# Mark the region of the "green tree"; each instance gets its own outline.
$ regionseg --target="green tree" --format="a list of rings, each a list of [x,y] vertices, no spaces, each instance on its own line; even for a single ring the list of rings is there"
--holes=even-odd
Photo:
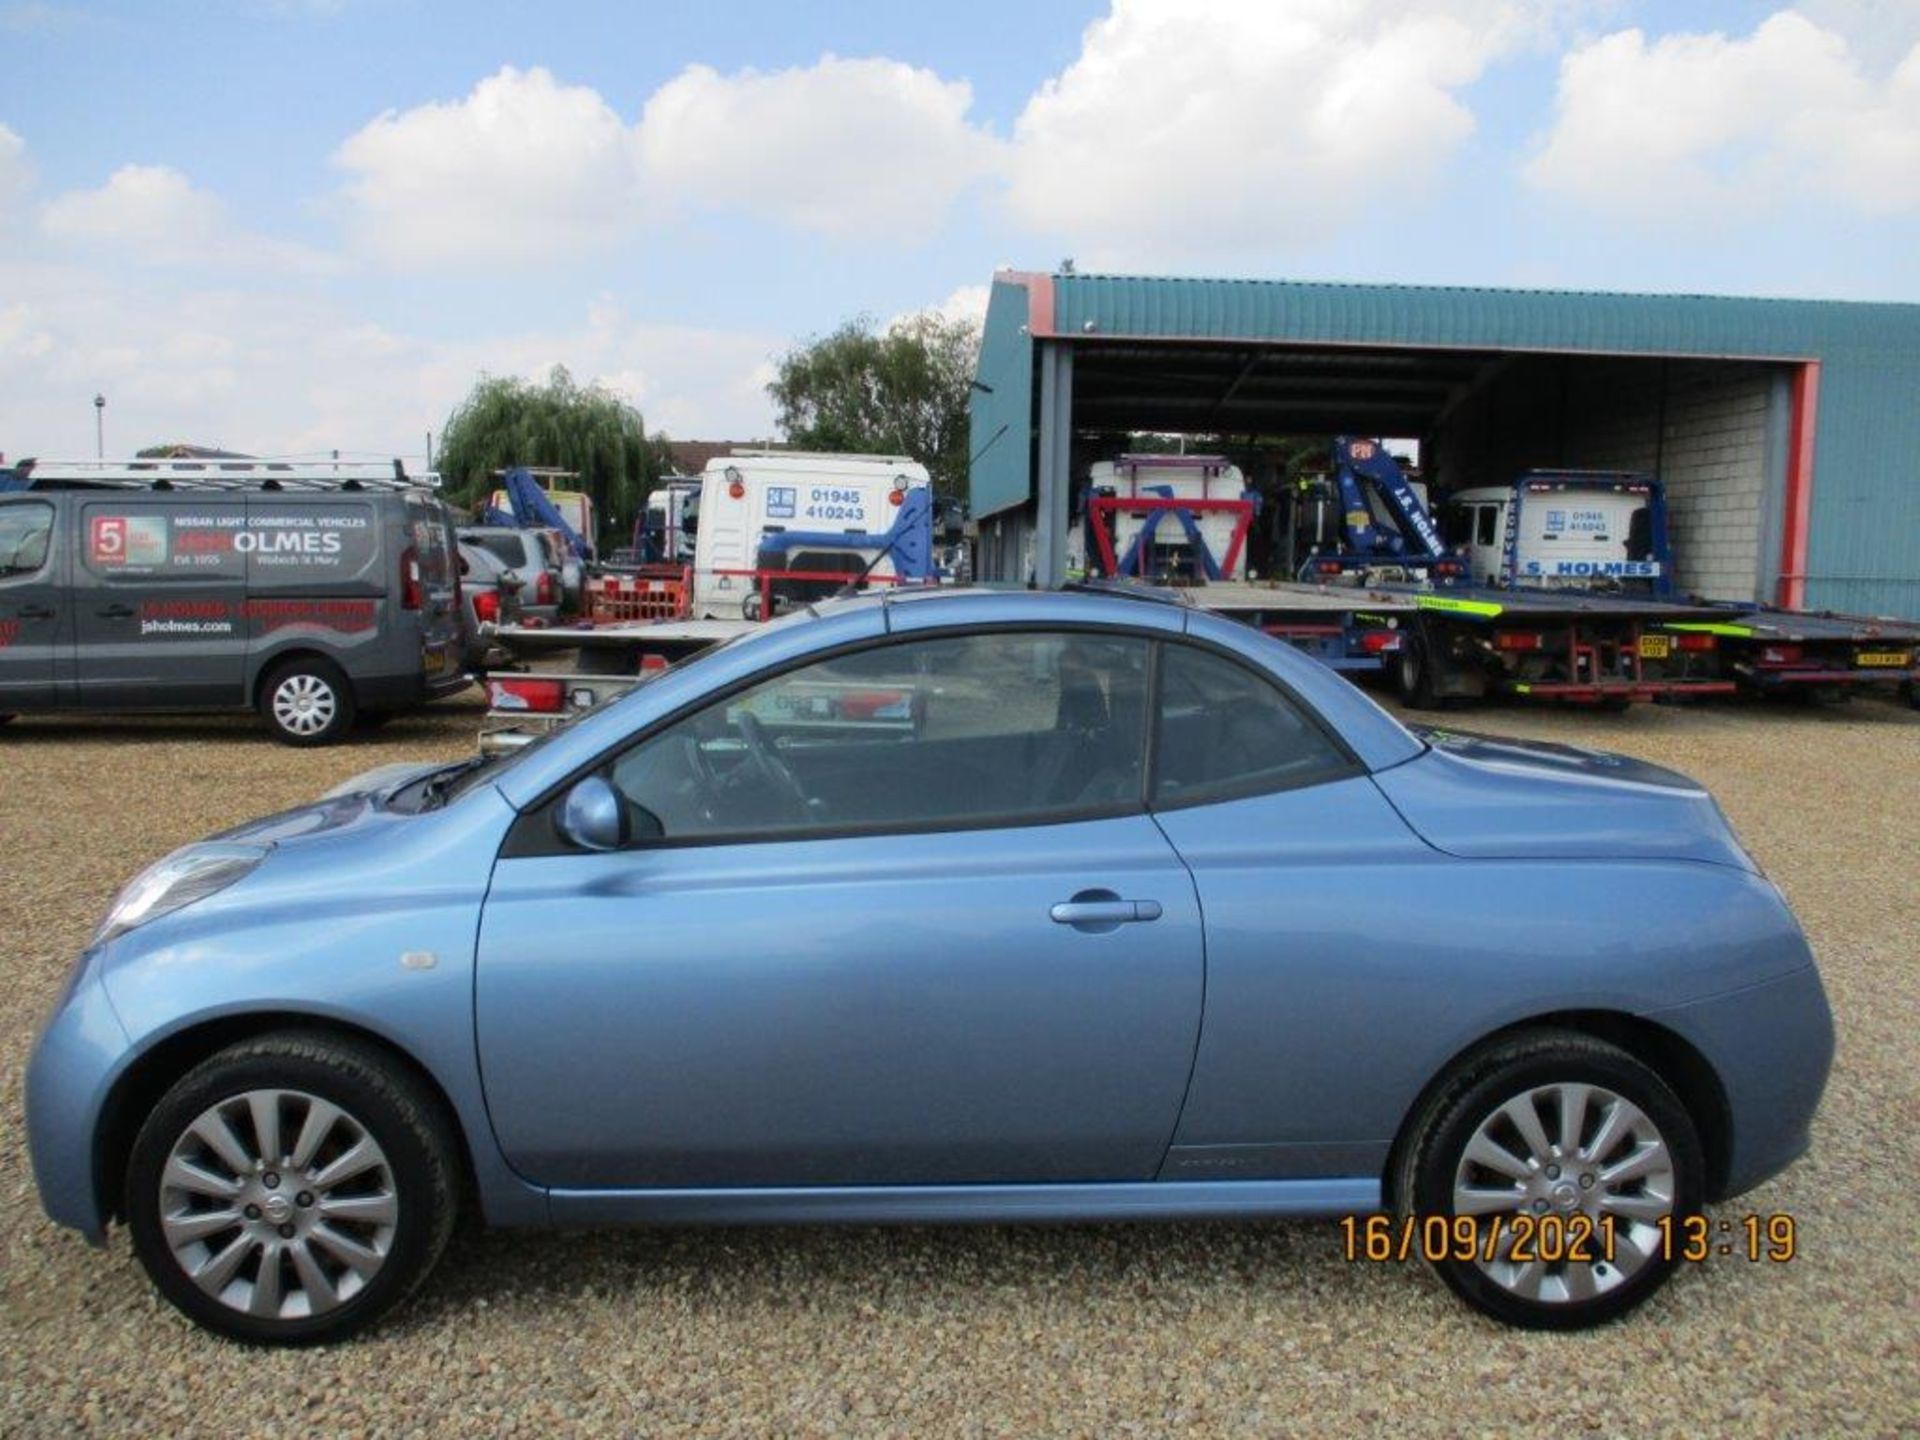
[[[561,468],[578,473],[581,488],[591,494],[603,535],[624,535],[663,465],[665,435],[648,436],[639,410],[599,384],[579,385],[565,367],[556,364],[543,384],[514,377],[483,376],[445,422],[436,461],[447,494],[458,503],[470,506],[492,488],[494,471],[517,465]]]
[[[981,337],[977,323],[927,312],[897,322],[882,331],[868,315],[848,321],[833,332],[795,347],[779,360],[776,377],[766,388],[777,406],[779,427],[789,442],[803,449],[908,455],[926,465],[939,491],[964,495],[967,481],[968,401]]]

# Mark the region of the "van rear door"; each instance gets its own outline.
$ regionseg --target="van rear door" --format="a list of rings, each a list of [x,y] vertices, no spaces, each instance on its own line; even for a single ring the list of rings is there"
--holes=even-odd
[[[443,502],[420,495],[408,495],[406,503],[410,547],[415,555],[420,579],[420,655],[423,674],[430,683],[460,670],[464,660],[463,616],[459,593],[459,572],[454,517]]]
[[[245,507],[223,499],[153,500],[109,496],[73,504],[75,661],[79,703],[86,709],[158,709],[244,705]]]
[[[67,634],[68,596],[60,581],[61,563],[54,546],[55,506],[49,499],[37,498],[13,498],[0,504],[0,714],[51,707],[54,703],[55,657]]]

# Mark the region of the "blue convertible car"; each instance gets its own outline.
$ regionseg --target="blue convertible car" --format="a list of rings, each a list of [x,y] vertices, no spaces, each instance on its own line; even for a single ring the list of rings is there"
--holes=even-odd
[[[1774,1174],[1803,1151],[1832,1054],[1831,1016],[1805,938],[1705,793],[1681,776],[1605,753],[1407,730],[1344,682],[1282,643],[1180,604],[1108,594],[964,591],[832,602],[708,653],[504,760],[369,776],[314,804],[179,850],[133,880],[115,901],[42,1034],[27,1080],[32,1159],[48,1213],[96,1239],[119,1217],[160,1290],[203,1325],[256,1342],[334,1339],[387,1313],[429,1274],[464,1203],[496,1225],[1065,1220],[1371,1215],[1469,1302],[1511,1323],[1571,1328],[1614,1317],[1647,1297],[1671,1270],[1680,1222]]]

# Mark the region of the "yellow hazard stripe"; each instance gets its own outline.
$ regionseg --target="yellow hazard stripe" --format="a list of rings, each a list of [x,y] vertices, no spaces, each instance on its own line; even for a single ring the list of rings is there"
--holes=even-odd
[[[1689,623],[1667,622],[1661,628],[1676,631],[1684,631],[1734,637],[1752,637],[1755,632],[1749,627],[1717,623]]]
[[[1416,597],[1418,608],[1451,613],[1459,613],[1485,617],[1493,617],[1502,614],[1504,607],[1497,603],[1422,594]]]

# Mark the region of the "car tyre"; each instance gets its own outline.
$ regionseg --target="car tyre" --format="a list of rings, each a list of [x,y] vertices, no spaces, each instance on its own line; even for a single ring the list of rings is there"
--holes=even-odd
[[[1656,1072],[1619,1047],[1580,1033],[1544,1029],[1520,1032],[1468,1058],[1438,1087],[1412,1122],[1392,1179],[1396,1208],[1424,1229],[1427,1217],[1477,1216],[1475,1258],[1463,1259],[1448,1245],[1426,1258],[1445,1285],[1478,1310],[1508,1324],[1530,1329],[1579,1330],[1616,1320],[1652,1296],[1671,1275],[1673,1238],[1704,1203],[1705,1162],[1697,1130],[1682,1101]],[[1597,1228],[1607,1216],[1613,1226],[1610,1256],[1601,1241],[1589,1246],[1593,1264],[1499,1259],[1518,1216],[1562,1216],[1587,1215]],[[1489,1231],[1495,1235],[1496,1259],[1482,1263]]]
[[[336,665],[320,658],[297,658],[273,669],[261,685],[258,709],[272,736],[282,743],[299,748],[335,744],[353,728],[357,709],[351,685]]]
[[[341,1340],[372,1325],[412,1295],[438,1262],[457,1219],[457,1149],[441,1106],[421,1082],[374,1047],[323,1033],[287,1031],[234,1044],[190,1071],[157,1104],[138,1132],[129,1162],[124,1203],[135,1252],[163,1297],[207,1329],[253,1345],[303,1345]]]

